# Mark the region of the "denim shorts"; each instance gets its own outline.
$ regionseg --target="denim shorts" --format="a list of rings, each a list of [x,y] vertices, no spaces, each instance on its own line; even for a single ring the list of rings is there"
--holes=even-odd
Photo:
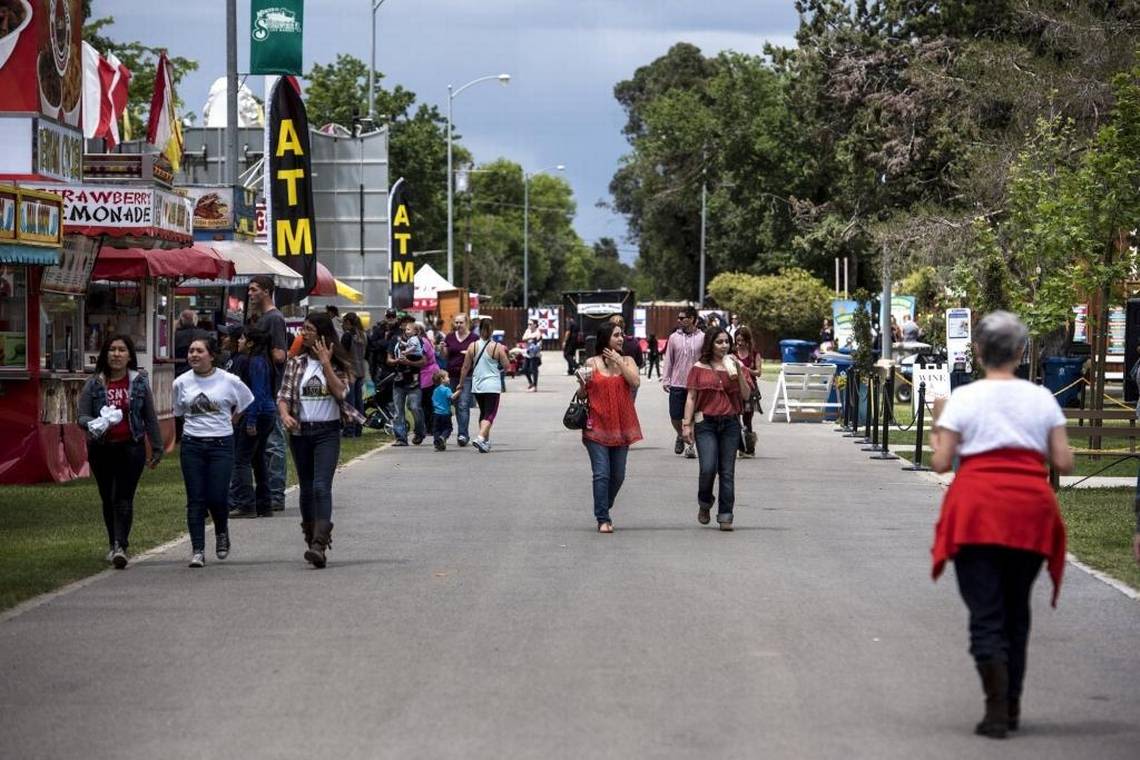
[[[671,387],[669,391],[669,407],[671,420],[679,421],[683,419],[688,390],[685,388]]]

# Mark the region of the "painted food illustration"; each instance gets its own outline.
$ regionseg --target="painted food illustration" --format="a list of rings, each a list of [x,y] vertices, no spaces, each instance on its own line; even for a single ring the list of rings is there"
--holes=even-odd
[[[228,215],[228,206],[222,199],[218,193],[207,193],[198,199],[195,207],[194,216],[199,219],[207,221],[221,221],[226,219]]]
[[[31,7],[26,0],[0,0],[0,69],[6,64],[11,54],[15,49],[18,40],[24,30],[30,24],[32,13]]]

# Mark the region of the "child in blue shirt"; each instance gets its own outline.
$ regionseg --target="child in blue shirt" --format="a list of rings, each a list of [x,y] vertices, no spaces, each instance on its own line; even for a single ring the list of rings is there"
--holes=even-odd
[[[446,451],[446,442],[452,432],[451,412],[452,398],[452,391],[449,384],[449,376],[447,370],[440,370],[432,377],[435,386],[432,396],[432,402],[434,414],[433,423],[433,430],[434,446],[437,451]]]

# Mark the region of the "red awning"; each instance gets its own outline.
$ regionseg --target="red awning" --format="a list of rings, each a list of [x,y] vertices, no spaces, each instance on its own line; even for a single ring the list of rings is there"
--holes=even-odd
[[[144,250],[136,248],[123,249],[104,246],[100,252],[91,275],[91,280],[138,280],[150,278],[164,278],[178,280],[192,278],[211,280],[229,280],[235,276],[233,263],[209,247],[201,244],[189,248]]]

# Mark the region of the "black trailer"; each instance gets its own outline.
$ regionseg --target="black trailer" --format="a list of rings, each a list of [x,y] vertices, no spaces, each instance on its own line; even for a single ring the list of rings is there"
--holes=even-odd
[[[628,331],[632,331],[635,301],[634,292],[628,289],[613,290],[575,291],[563,293],[563,312],[567,320],[574,319],[579,328],[578,363],[582,363],[585,357],[593,356],[596,333],[600,326],[616,314],[623,317]]]

